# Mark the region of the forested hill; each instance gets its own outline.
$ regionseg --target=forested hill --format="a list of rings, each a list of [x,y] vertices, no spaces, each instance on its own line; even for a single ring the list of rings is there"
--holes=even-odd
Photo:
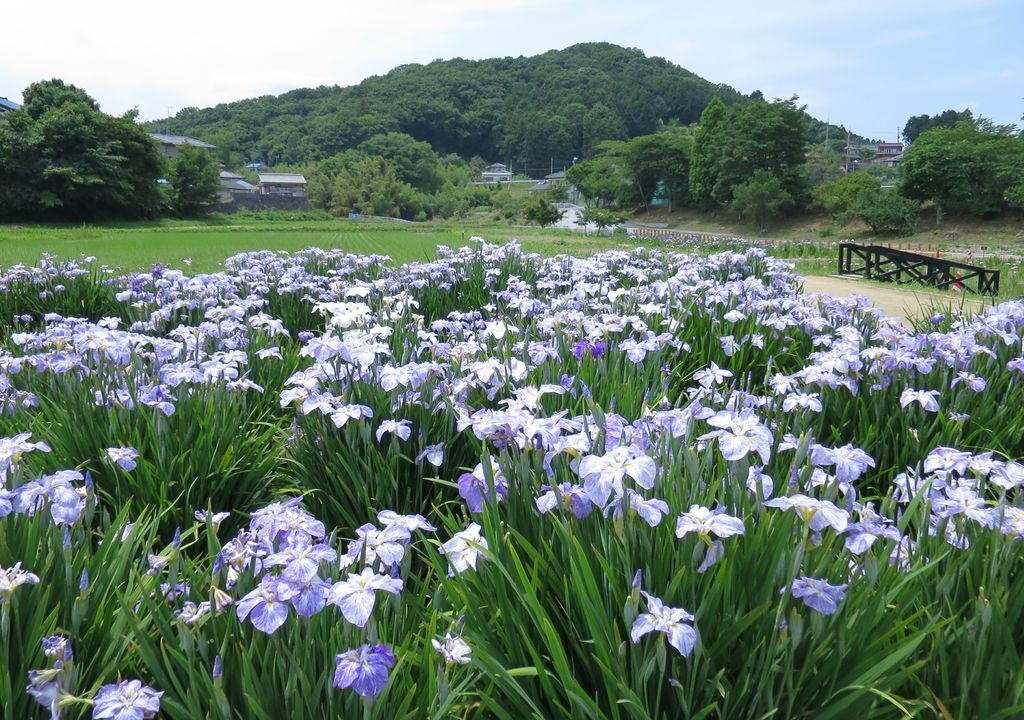
[[[437,152],[513,163],[515,171],[536,170],[590,156],[597,142],[651,133],[663,122],[694,123],[711,98],[718,95],[727,105],[751,100],[727,85],[716,85],[663,59],[607,43],[591,43],[530,57],[436,61],[426,65],[407,65],[348,87],[318,87],[224,104],[209,109],[185,108],[172,118],[150,123],[150,129],[202,138],[246,159],[276,164],[299,164],[322,160],[380,133],[400,131],[431,144]],[[812,134],[824,136],[824,123],[811,122]]]

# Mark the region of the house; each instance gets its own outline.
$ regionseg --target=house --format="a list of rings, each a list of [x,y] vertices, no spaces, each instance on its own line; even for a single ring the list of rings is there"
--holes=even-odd
[[[303,175],[288,173],[259,173],[258,191],[260,195],[268,195],[298,197],[305,197],[305,190],[307,182]]]
[[[513,174],[506,165],[499,163],[495,163],[487,166],[481,174],[484,183],[494,183],[512,181]]]
[[[889,143],[883,142],[878,144],[876,156],[893,156],[902,154],[904,147],[903,143],[899,142]]]
[[[4,97],[0,97],[0,117],[7,112],[20,109],[20,105]]]
[[[562,171],[554,172],[549,174],[544,177],[544,181],[553,186],[562,184],[566,182],[566,173],[563,169]]]
[[[258,188],[245,180],[242,176],[226,171],[220,171],[220,187],[218,194],[222,201],[227,200],[235,195],[242,194],[254,194],[258,192]]]
[[[166,157],[176,157],[179,147],[187,145],[203,148],[209,150],[213,150],[217,146],[186,136],[161,134],[159,133],[149,133],[149,136],[157,142],[160,150]]]

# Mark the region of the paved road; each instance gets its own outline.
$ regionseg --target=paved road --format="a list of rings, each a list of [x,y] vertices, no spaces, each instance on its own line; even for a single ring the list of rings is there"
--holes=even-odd
[[[980,311],[988,304],[984,300],[972,299],[957,294],[915,289],[908,286],[898,286],[886,287],[875,283],[832,276],[804,276],[804,290],[808,293],[821,293],[839,297],[847,297],[853,294],[867,296],[873,305],[881,309],[885,314],[895,318],[904,319],[911,315],[919,317],[932,312],[934,308],[957,309],[962,306],[966,309]]]

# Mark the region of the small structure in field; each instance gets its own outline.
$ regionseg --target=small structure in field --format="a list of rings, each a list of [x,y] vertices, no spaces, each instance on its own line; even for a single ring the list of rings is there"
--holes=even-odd
[[[511,181],[513,178],[513,174],[506,165],[499,163],[494,163],[487,166],[481,174],[482,179],[486,183],[494,183]]]
[[[260,195],[271,195],[297,197],[305,197],[305,191],[307,182],[303,175],[291,173],[259,173],[259,180],[258,187]]]

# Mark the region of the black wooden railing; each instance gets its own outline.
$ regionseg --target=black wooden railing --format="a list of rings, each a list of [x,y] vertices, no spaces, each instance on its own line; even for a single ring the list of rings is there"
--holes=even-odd
[[[874,280],[901,283],[922,283],[944,290],[952,289],[986,295],[997,295],[999,290],[999,271],[876,245],[859,245],[851,243],[839,243],[839,275],[857,275]]]

